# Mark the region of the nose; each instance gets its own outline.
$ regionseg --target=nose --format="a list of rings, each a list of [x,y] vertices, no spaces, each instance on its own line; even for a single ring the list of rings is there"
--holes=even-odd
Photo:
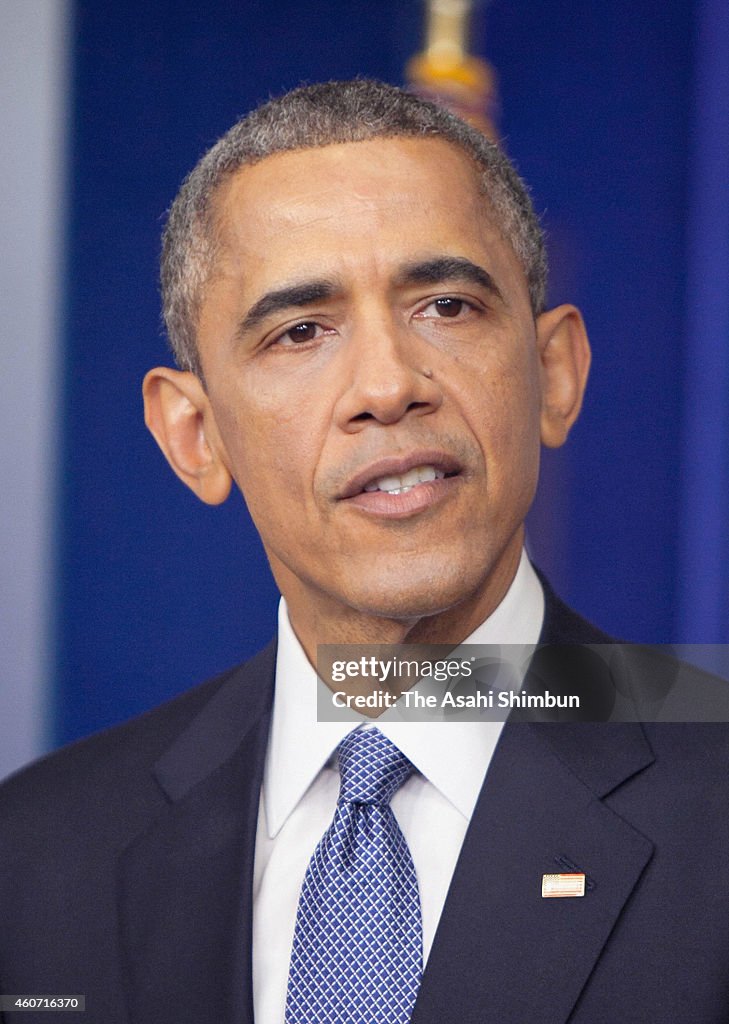
[[[381,322],[361,326],[349,340],[345,353],[346,365],[340,368],[344,385],[335,409],[335,416],[339,426],[346,431],[354,432],[373,422],[385,425],[395,423],[410,415],[426,415],[437,410],[443,402],[443,394],[432,365],[433,350],[420,339],[409,337],[405,328],[398,330],[394,324]]]

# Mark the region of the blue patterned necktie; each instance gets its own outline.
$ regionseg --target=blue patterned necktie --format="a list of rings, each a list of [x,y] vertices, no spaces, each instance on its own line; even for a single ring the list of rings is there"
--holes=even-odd
[[[301,891],[292,950],[285,1024],[406,1024],[410,1020],[422,973],[422,931],[419,894],[412,856],[388,802],[413,771],[412,763],[378,730],[374,728],[351,731],[339,745],[340,793],[334,819],[312,856]]]

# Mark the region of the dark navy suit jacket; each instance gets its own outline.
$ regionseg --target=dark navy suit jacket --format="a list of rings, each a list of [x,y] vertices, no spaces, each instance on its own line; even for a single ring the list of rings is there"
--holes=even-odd
[[[562,724],[508,723],[502,733],[459,858],[413,1015],[413,1024],[723,1024],[729,1021],[729,725]],[[275,654],[273,645],[250,662],[131,722],[72,746],[30,767],[0,787],[0,993],[86,995],[86,1013],[63,1013],[63,1024],[248,1024],[253,1020],[251,974],[252,871],[259,793],[270,718]],[[608,639],[548,593],[543,639],[557,643],[602,643]],[[542,899],[541,875],[571,870],[587,874],[587,892],[583,898]],[[49,1013],[5,1014],[5,1023],[49,1024]]]

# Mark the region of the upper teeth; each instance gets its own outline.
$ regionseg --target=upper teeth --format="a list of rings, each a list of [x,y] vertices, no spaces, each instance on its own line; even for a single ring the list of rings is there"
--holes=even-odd
[[[385,476],[373,481],[365,486],[365,492],[371,492],[379,490],[395,494],[404,493],[420,483],[431,481],[435,479],[441,479],[445,477],[445,472],[434,468],[433,466],[426,465],[414,468],[399,476]]]

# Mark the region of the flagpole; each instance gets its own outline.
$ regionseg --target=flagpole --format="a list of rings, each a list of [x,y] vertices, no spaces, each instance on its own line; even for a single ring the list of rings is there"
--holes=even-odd
[[[497,139],[497,78],[493,67],[485,60],[469,52],[471,14],[474,7],[473,0],[426,0],[426,39],[424,49],[411,58],[406,67],[406,77],[410,88],[420,95],[451,109],[493,139]]]

